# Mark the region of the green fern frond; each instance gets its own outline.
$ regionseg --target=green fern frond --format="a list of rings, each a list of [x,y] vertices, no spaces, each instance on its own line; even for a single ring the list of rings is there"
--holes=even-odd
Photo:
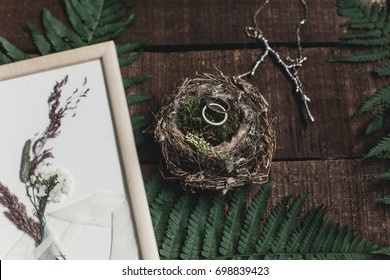
[[[385,113],[386,109],[382,109],[378,114],[374,116],[368,125],[366,129],[366,135],[368,135],[377,132],[382,129],[383,129],[385,121]]]
[[[376,68],[375,68],[374,72],[378,74],[378,75],[382,77],[385,76],[390,76],[390,64],[386,64],[381,66],[380,66]]]
[[[118,44],[116,47],[118,55],[121,55],[138,50],[144,46],[149,40],[149,39],[150,38],[147,37],[143,38],[134,42],[131,42],[123,44]]]
[[[28,55],[5,39],[0,37],[0,63],[5,64],[10,62],[23,60],[28,58]]]
[[[132,115],[131,117],[131,121],[133,129],[134,131],[141,129],[150,124],[150,122],[145,116],[139,115]]]
[[[390,102],[390,85],[388,85],[381,88],[380,88],[363,103],[358,109],[355,114],[355,116],[359,116],[364,114],[370,111],[377,106],[380,105],[386,104]]]
[[[366,159],[371,158],[390,159],[390,135],[387,135],[374,147],[366,154],[364,158]]]
[[[368,38],[357,39],[353,39],[345,40],[342,44],[358,46],[369,47],[373,46],[378,47],[388,46],[390,42],[389,38],[385,38],[381,37],[377,38],[368,37]]]
[[[273,253],[278,252],[283,252],[291,233],[295,230],[302,207],[306,199],[307,194],[301,197],[294,201],[292,205],[288,210],[286,214],[286,218],[284,222],[280,225],[280,229],[278,231],[275,239],[272,244],[271,249]]]
[[[379,198],[376,200],[377,202],[385,204],[390,205],[390,195],[389,195]]]
[[[390,247],[385,247],[383,248],[379,248],[371,251],[371,253],[376,254],[390,255]]]
[[[176,199],[178,195],[175,189],[167,186],[161,187],[157,184],[149,185],[155,188],[159,188],[158,193],[155,197],[154,202],[150,197],[148,200],[152,200],[149,204],[149,207],[154,228],[155,235],[157,244],[160,247],[166,231],[169,217],[169,213],[171,212],[173,207],[176,202]],[[152,193],[157,192],[149,189],[148,193]]]
[[[310,248],[313,243],[315,238],[317,234],[320,229],[320,225],[323,221],[324,216],[326,211],[324,207],[317,207],[310,211],[303,219],[302,224],[299,230],[296,230],[290,239],[287,243],[286,250],[290,252],[310,252]]]
[[[232,255],[236,254],[241,229],[243,225],[244,217],[246,208],[247,198],[247,188],[245,186],[234,190],[233,195],[232,201],[229,209],[227,213],[226,220],[223,233],[222,240],[220,247],[220,253],[224,256]]]
[[[131,77],[123,77],[123,83],[125,88],[130,88],[137,84],[139,84],[146,81],[150,79],[150,77],[145,75],[141,76]]]
[[[344,34],[339,37],[342,40],[349,40],[363,38],[376,38],[381,37],[382,33],[380,30],[368,30],[370,31],[365,31],[350,33]]]
[[[161,245],[160,253],[161,257],[168,259],[177,259],[182,251],[183,244],[185,239],[190,216],[191,214],[193,203],[193,197],[191,193],[184,193],[178,200],[175,204],[174,207],[169,215],[169,219],[165,236]]]
[[[156,199],[161,189],[163,181],[163,179],[160,173],[159,172],[155,172],[145,183],[144,182],[146,195],[148,202],[148,204],[151,205]]]
[[[383,180],[390,180],[390,170],[388,170],[383,172],[382,172],[377,175],[376,178]]]
[[[373,62],[380,61],[388,57],[390,57],[390,53],[389,48],[380,48],[372,50],[371,50],[367,52],[361,52],[357,54],[345,56],[339,56],[329,59],[330,62],[341,62],[356,63],[369,62]]]
[[[147,101],[149,101],[153,99],[153,96],[149,95],[144,95],[128,94],[126,97],[128,105],[134,105],[146,102]]]
[[[245,218],[244,225],[242,229],[238,245],[238,252],[242,254],[248,255],[252,253],[255,249],[256,241],[258,237],[259,228],[266,210],[268,199],[271,193],[272,185],[273,183],[271,179],[264,185],[255,197],[252,202],[248,210]]]
[[[272,212],[264,226],[263,230],[260,235],[256,243],[256,254],[262,255],[266,255],[271,251],[271,247],[273,242],[280,227],[286,217],[287,209],[287,204],[289,203],[290,197],[287,197],[281,201],[277,206],[273,208]]]
[[[202,251],[202,256],[207,259],[211,259],[216,258],[219,254],[219,246],[222,240],[222,236],[225,220],[225,214],[224,210],[226,199],[226,197],[222,195],[214,195],[213,202],[212,200],[212,205],[207,216],[206,225],[206,229],[204,241]]]
[[[210,200],[207,194],[200,195],[198,201],[193,210],[188,223],[188,230],[187,234],[182,251],[184,252],[180,255],[182,259],[189,260],[199,259],[202,251],[203,238],[205,234],[206,228],[206,221],[210,206]]]

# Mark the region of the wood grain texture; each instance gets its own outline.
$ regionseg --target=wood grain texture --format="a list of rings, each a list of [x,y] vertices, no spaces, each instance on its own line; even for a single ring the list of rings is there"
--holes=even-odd
[[[292,85],[280,69],[269,58],[250,81],[259,88],[271,105],[277,118],[277,152],[271,175],[276,179],[271,200],[273,205],[287,194],[310,193],[304,209],[323,204],[327,206],[335,221],[343,225],[347,224],[369,239],[382,245],[390,245],[390,208],[375,203],[375,198],[388,194],[390,190],[371,176],[384,169],[384,164],[377,162],[362,162],[358,159],[377,141],[377,137],[363,137],[363,129],[369,118],[348,119],[365,98],[379,87],[380,83],[368,74],[374,65],[328,64],[327,59],[335,55],[350,53],[347,49],[338,48],[338,36],[346,31],[339,25],[345,20],[336,13],[336,0],[306,0],[310,11],[309,21],[302,29],[303,54],[309,58],[300,72],[308,94],[312,100],[311,109],[316,119],[314,124],[307,123],[300,109],[300,103],[294,94]],[[228,75],[236,75],[247,71],[261,53],[254,41],[244,35],[244,26],[252,24],[251,19],[253,12],[262,1],[244,0],[154,0],[130,1],[135,7],[136,22],[120,40],[121,42],[134,40],[148,35],[152,37],[141,60],[124,70],[125,74],[150,75],[153,79],[133,89],[130,93],[151,94],[156,97],[154,101],[131,108],[129,112],[147,114],[152,118],[161,106],[163,98],[175,89],[185,77],[195,77],[196,73],[213,72],[216,66]],[[42,9],[46,7],[56,16],[65,21],[63,0],[58,0],[2,0],[0,4],[0,34],[22,49],[34,53],[34,47],[25,28],[27,20],[39,27]],[[296,57],[294,28],[302,12],[299,0],[271,0],[258,22],[266,36],[273,46],[277,47],[283,57],[287,56]],[[160,150],[152,137],[138,150],[145,177],[156,170],[161,156]]]
[[[245,26],[252,25],[252,15],[262,1],[244,0],[167,0],[163,1],[157,0],[149,0],[135,1],[127,0],[135,5],[134,12],[136,16],[136,21],[133,27],[126,32],[125,38],[132,40],[143,37],[147,35],[151,36],[150,46],[172,46],[185,45],[194,47],[198,45],[216,45],[243,44],[255,44],[254,40],[247,38],[244,31]],[[36,26],[40,26],[41,13],[44,8],[48,9],[57,17],[66,23],[63,0],[41,0],[37,1],[21,0],[2,0],[0,4],[0,36],[5,37],[23,50],[34,50],[33,44],[25,29],[27,20]],[[296,43],[294,32],[296,24],[303,14],[303,10],[300,4],[300,0],[273,0],[259,17],[258,24],[271,43]],[[302,30],[302,43],[331,43],[338,42],[338,34],[342,31],[339,25],[343,20],[337,16],[336,10],[334,9],[336,1],[309,0],[307,3],[310,10],[309,20]]]
[[[270,104],[276,118],[277,144],[276,159],[316,159],[339,158],[360,158],[378,139],[374,137],[368,138],[363,136],[363,129],[368,119],[363,118],[355,119],[348,119],[356,109],[375,89],[375,83],[369,73],[372,65],[357,65],[328,63],[328,59],[340,54],[340,50],[331,48],[310,48],[304,50],[304,54],[308,57],[308,61],[301,70],[301,78],[305,85],[307,93],[312,100],[310,107],[316,120],[314,124],[306,122],[300,101],[296,96],[292,85],[282,70],[274,64],[273,60],[269,59],[259,68],[257,73],[250,81],[258,87]],[[248,70],[251,62],[255,60],[260,54],[260,50],[237,49],[239,50],[205,51],[162,53],[145,53],[139,62],[129,69],[129,75],[147,73],[153,78],[135,89],[133,93],[140,92],[147,94],[151,94],[157,98],[152,104],[145,104],[136,110],[141,113],[150,115],[158,110],[165,96],[170,95],[185,77],[195,78],[197,72],[202,73],[207,72],[216,73],[215,66],[222,70],[226,75],[236,75]],[[283,57],[287,55],[294,57],[294,49],[278,49]],[[153,149],[157,152],[158,148],[151,143],[145,150]],[[143,160],[150,162],[152,158],[147,159],[147,152]]]
[[[302,195],[308,192],[308,197],[304,206],[303,212],[307,212],[310,208],[322,205],[327,206],[328,214],[332,216],[335,223],[342,226],[347,225],[357,233],[378,244],[383,245],[387,245],[390,238],[390,208],[386,206],[375,203],[376,198],[390,193],[389,189],[375,179],[372,174],[378,169],[383,168],[382,164],[375,162],[364,162],[356,160],[309,160],[311,161],[273,162],[271,170],[271,176],[275,179],[272,193],[270,200],[268,209],[277,204],[284,197],[288,195]],[[157,165],[143,165],[144,178],[147,178],[158,170]]]

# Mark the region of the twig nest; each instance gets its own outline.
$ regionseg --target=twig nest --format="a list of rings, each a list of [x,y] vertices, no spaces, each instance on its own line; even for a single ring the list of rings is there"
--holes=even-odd
[[[182,85],[176,89],[170,102],[161,109],[156,118],[156,125],[155,136],[161,147],[167,170],[170,174],[169,178],[182,179],[186,186],[193,188],[221,190],[225,192],[230,189],[250,183],[263,183],[267,181],[271,163],[275,148],[275,132],[273,126],[273,120],[268,103],[255,86],[240,78],[234,77],[230,78],[219,72],[219,75],[206,74],[194,79],[186,79]]]

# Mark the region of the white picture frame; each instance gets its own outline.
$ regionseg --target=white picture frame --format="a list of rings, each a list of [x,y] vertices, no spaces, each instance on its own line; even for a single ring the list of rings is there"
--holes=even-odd
[[[2,187],[0,209],[0,259],[158,259],[159,257],[131,124],[115,46],[114,42],[107,42],[0,66],[0,129],[3,140],[0,141],[0,183]],[[21,205],[25,205],[31,228],[23,231],[17,217],[10,218],[2,213],[10,212]],[[19,202],[5,201],[7,195],[17,197]],[[60,194],[56,199],[55,192]]]

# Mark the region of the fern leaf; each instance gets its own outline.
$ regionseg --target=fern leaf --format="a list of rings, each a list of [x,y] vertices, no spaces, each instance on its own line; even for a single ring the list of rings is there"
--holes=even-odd
[[[381,37],[377,38],[372,38],[354,39],[347,40],[343,42],[343,43],[347,45],[362,46],[367,47],[376,46],[380,47],[389,45],[390,41],[389,39],[385,37]]]
[[[47,37],[51,42],[54,48],[57,52],[80,47],[86,45],[81,39],[76,33],[69,29],[56,18],[51,14],[51,12],[44,8],[43,17],[43,24],[47,33]]]
[[[374,250],[372,250],[371,253],[376,254],[386,255],[390,256],[390,247],[383,247],[385,248],[381,248]]]
[[[381,36],[382,34],[383,33],[379,30],[370,30],[368,31],[364,31],[352,33],[344,34],[339,37],[342,40],[349,40],[363,38],[377,38]]]
[[[139,49],[145,45],[149,40],[148,36],[137,41],[124,44],[117,45],[116,47],[118,55],[122,55]]]
[[[363,157],[366,159],[371,158],[390,159],[390,135],[387,135],[374,147]]]
[[[376,176],[378,179],[385,180],[390,180],[390,170],[386,170],[388,171],[385,171],[381,173]]]
[[[374,62],[382,60],[388,57],[390,57],[390,53],[388,48],[380,48],[367,52],[362,52],[354,55],[344,56],[340,56],[333,58],[328,61],[332,62],[355,62],[359,63],[364,62]]]
[[[318,230],[317,236],[315,238],[311,246],[311,250],[315,252],[324,252],[323,250],[323,246],[325,243],[333,221],[332,217],[328,217],[322,224]]]
[[[362,115],[370,111],[375,107],[379,105],[382,105],[390,102],[390,84],[379,89],[364,102],[359,108],[355,114],[357,116]]]
[[[44,36],[40,33],[38,31],[32,24],[28,23],[27,22],[28,28],[29,30],[34,43],[38,50],[41,55],[46,55],[53,52],[52,46],[45,36]]]
[[[299,252],[303,253],[310,252],[310,249],[317,235],[317,234],[321,227],[319,226],[323,223],[323,219],[326,211],[324,207],[317,207],[308,213],[304,218],[301,226],[292,236],[287,244],[287,252]]]
[[[167,228],[160,251],[160,255],[164,258],[169,259],[177,259],[180,255],[185,237],[186,232],[188,225],[188,223],[192,208],[193,197],[191,193],[186,193],[180,197],[169,215],[169,218]]]
[[[373,134],[371,133],[377,132],[382,129],[383,129],[385,121],[385,111],[388,111],[385,109],[383,109],[375,115],[368,125],[366,129],[366,135]]]
[[[202,245],[205,234],[206,228],[206,220],[207,216],[210,206],[210,200],[207,193],[204,195],[200,195],[197,203],[190,217],[188,224],[188,230],[185,242],[183,248],[183,253],[180,255],[182,259],[191,260],[199,259],[202,249]]]
[[[225,220],[225,211],[224,213],[225,201],[226,201],[225,196],[216,194],[212,202],[212,205],[207,216],[206,224],[205,235],[202,251],[202,256],[207,259],[211,259],[216,258],[219,254],[219,246],[221,242],[222,238],[222,234],[224,226]]]
[[[256,248],[256,254],[265,255],[269,253],[271,249],[272,244],[281,225],[285,219],[287,211],[286,207],[291,197],[287,197],[281,201],[277,206],[273,208],[272,212],[264,226],[260,236],[257,240],[255,250]]]
[[[149,78],[148,76],[142,75],[144,76],[128,77],[123,77],[123,81],[125,89],[126,88],[130,88],[137,84],[141,83],[148,80]]]
[[[389,195],[379,198],[376,200],[377,202],[385,204],[390,205],[390,195]]]
[[[238,243],[240,235],[240,231],[242,227],[244,218],[247,199],[247,189],[244,185],[244,187],[238,188],[234,190],[232,202],[228,211],[224,228],[221,245],[220,246],[220,253],[224,256],[230,256],[236,253]]]
[[[176,201],[177,193],[174,188],[166,187],[161,188],[154,201],[152,201],[149,205],[152,220],[153,224],[156,241],[159,248],[166,233],[169,215]]]
[[[104,0],[98,0],[93,2],[89,1],[71,0],[65,1],[66,10],[73,28],[76,31],[86,44],[89,44],[98,25],[99,20],[102,12]]]
[[[4,64],[5,63],[13,62],[23,60],[28,58],[28,55],[15,46],[5,39],[0,37],[0,48],[1,60],[0,62]]]
[[[261,222],[265,213],[269,196],[270,196],[273,182],[271,180],[264,185],[255,197],[251,203],[246,215],[243,228],[242,229],[240,239],[239,238],[238,251],[239,253],[249,255],[255,250],[255,246],[260,225]]]
[[[130,56],[120,56],[119,59],[119,63],[121,67],[126,66],[134,62],[139,59],[142,54],[142,51],[140,51],[135,54]]]
[[[159,172],[155,172],[145,183],[145,189],[148,202],[149,206],[153,205],[152,204],[156,199],[161,189],[161,186],[163,182],[163,179],[160,173]]]
[[[148,119],[141,115],[133,115],[131,116],[131,120],[132,126],[134,131],[138,130],[150,124],[150,121]]]
[[[285,221],[282,223],[278,232],[276,238],[271,246],[272,252],[276,253],[277,252],[282,252],[285,250],[285,246],[291,234],[297,226],[298,218],[304,202],[305,202],[307,195],[298,198],[292,205],[289,209],[287,213],[287,217]]]
[[[378,74],[378,75],[382,77],[383,76],[390,76],[390,64],[387,64],[380,66],[375,69],[374,72]]]
[[[139,104],[144,102],[149,101],[153,99],[153,96],[149,95],[142,95],[128,94],[126,97],[128,105],[134,105]]]

